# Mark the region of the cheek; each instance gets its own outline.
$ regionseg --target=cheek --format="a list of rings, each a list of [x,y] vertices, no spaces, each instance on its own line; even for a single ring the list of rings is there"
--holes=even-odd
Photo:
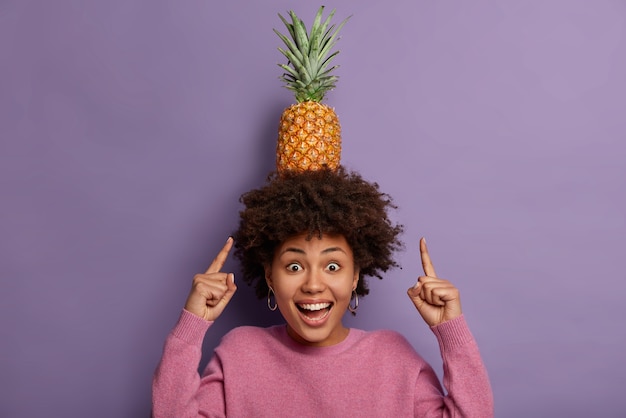
[[[279,276],[273,276],[272,284],[276,297],[282,299],[291,298],[297,290],[298,284],[293,280],[285,280]]]
[[[348,288],[350,289],[343,289],[342,293],[341,294],[335,293],[337,300],[341,300],[345,302],[346,303],[348,303],[351,298],[352,294],[352,288]]]
[[[338,299],[351,299],[353,288],[356,286],[353,275],[345,278],[339,285],[339,283],[333,286],[333,292]]]

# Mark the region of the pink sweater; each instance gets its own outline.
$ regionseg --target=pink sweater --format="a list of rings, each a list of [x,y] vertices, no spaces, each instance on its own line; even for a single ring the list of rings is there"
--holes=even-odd
[[[202,375],[198,373],[203,338],[211,324],[184,310],[177,324],[166,340],[163,356],[155,373],[153,384],[153,413],[155,418],[214,417],[431,417],[467,417],[488,418],[493,416],[493,399],[488,377],[474,340],[462,316],[432,328],[440,345],[444,366],[444,383],[449,395],[445,396],[433,370],[399,333],[385,330],[369,332],[351,328],[347,338],[337,345],[326,347],[309,347],[298,344],[288,336],[284,325],[266,328],[239,327],[225,335]]]

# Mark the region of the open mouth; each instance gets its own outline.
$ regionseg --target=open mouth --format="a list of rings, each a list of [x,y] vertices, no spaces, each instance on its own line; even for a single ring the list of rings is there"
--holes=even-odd
[[[333,304],[328,302],[323,303],[305,304],[298,304],[296,305],[299,311],[308,319],[314,321],[320,321],[326,318],[330,312],[332,308]]]

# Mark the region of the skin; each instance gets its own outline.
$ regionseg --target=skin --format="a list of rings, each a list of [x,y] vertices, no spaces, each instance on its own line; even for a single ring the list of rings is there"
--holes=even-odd
[[[225,244],[208,268],[204,274],[198,274],[194,276],[192,287],[185,305],[185,310],[208,321],[215,321],[221,314],[230,301],[237,288],[234,282],[234,274],[221,272],[223,266],[233,245],[233,240],[230,236]]]
[[[287,323],[289,335],[301,344],[321,346],[335,344],[342,341],[348,334],[348,329],[344,327],[341,319],[347,308],[351,294],[358,281],[358,269],[354,264],[351,250],[343,236],[325,236],[321,239],[314,238],[308,241],[301,234],[283,242],[276,252],[272,264],[265,267],[267,283],[274,288],[278,306]],[[459,290],[451,282],[437,277],[424,237],[420,241],[421,261],[424,275],[419,277],[416,284],[407,290],[407,294],[426,323],[431,327],[456,318],[462,314]],[[237,290],[234,280],[234,274],[221,271],[233,245],[233,241],[230,237],[205,272],[194,276],[192,286],[185,305],[187,311],[207,321],[215,321],[222,313]],[[333,305],[328,317],[321,326],[306,320],[299,313],[295,303],[323,301]]]
[[[418,278],[416,285],[408,289],[407,294],[426,323],[431,327],[456,318],[462,314],[461,304],[459,291],[453,284],[446,280],[438,278],[428,252],[425,238],[421,238],[420,243],[420,248],[422,267],[425,275]]]

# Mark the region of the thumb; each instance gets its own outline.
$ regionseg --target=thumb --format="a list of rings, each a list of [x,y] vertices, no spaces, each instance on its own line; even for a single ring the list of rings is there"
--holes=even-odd
[[[421,298],[420,293],[421,287],[421,283],[418,282],[415,286],[411,287],[407,290],[407,294],[417,309],[419,310],[421,307],[425,302],[426,301]]]
[[[228,276],[226,282],[227,286],[227,290],[224,295],[222,299],[222,301],[226,304],[228,304],[233,296],[237,289],[237,287],[234,282],[234,273],[228,273]]]
[[[204,319],[211,321],[215,321],[223,312],[226,307],[229,303],[237,289],[236,285],[234,283],[234,273],[228,273],[226,282],[227,286],[227,289],[215,306],[207,311],[209,315],[207,318],[205,315]]]

